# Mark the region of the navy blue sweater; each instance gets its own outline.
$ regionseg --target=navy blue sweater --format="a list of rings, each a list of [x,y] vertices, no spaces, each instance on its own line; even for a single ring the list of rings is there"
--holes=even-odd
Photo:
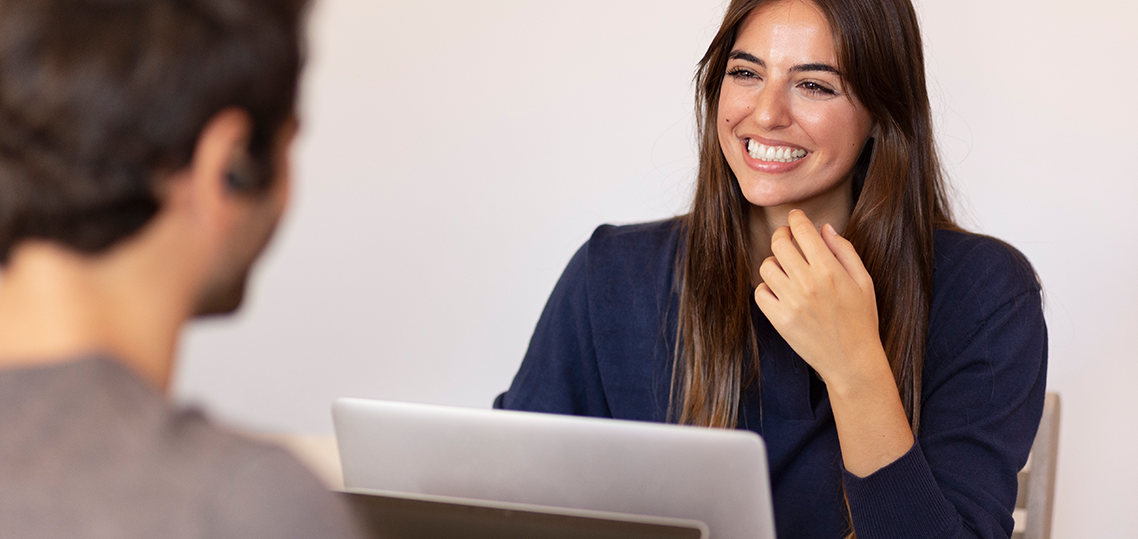
[[[752,314],[760,346],[761,388],[745,388],[739,412],[739,426],[760,433],[767,445],[778,537],[839,539],[849,530],[840,487],[844,478],[852,519],[860,539],[883,537],[910,538],[1009,537],[1013,526],[1011,514],[1017,491],[1016,474],[1024,465],[1041,416],[1046,380],[1047,339],[1039,285],[1026,259],[1011,247],[988,237],[941,230],[935,235],[935,273],[923,380],[921,430],[908,454],[864,479],[844,471],[833,415],[825,387],[753,305]],[[626,226],[601,226],[571,260],[544,309],[523,362],[509,390],[497,399],[495,406],[511,409],[662,422],[666,420],[675,340],[677,293],[674,261],[683,236],[677,220]]]

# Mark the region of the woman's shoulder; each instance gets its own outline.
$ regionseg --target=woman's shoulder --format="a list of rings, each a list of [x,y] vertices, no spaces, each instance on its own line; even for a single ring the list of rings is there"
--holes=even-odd
[[[604,224],[598,227],[583,248],[586,254],[591,273],[605,275],[634,273],[658,269],[670,268],[674,264],[678,248],[683,236],[683,218],[671,218],[657,221],[623,225]]]
[[[1016,323],[1033,324],[1035,319],[1042,319],[1042,297],[1040,281],[1026,256],[1011,245],[993,237],[956,230],[937,230],[934,240],[935,263],[930,318],[930,338],[935,341],[937,334],[955,343],[963,332],[969,332],[988,323],[992,317],[1010,310],[1015,312]]]
[[[934,238],[934,296],[939,292],[947,292],[946,287],[961,293],[1000,292],[1004,295],[1018,295],[1026,293],[1038,293],[1042,288],[1033,267],[1025,255],[1010,244],[993,237],[960,230],[938,229]]]
[[[624,249],[632,249],[638,251],[649,251],[660,248],[674,247],[681,236],[683,228],[683,217],[674,217],[655,221],[621,225],[605,224],[598,226],[594,231],[589,241],[591,247],[595,248]]]
[[[575,283],[592,298],[605,298],[604,301],[631,301],[631,298],[647,297],[656,298],[669,293],[673,286],[677,253],[683,237],[683,218],[672,218],[658,221],[624,225],[602,225],[596,228],[589,240],[581,247],[567,268],[563,278]]]

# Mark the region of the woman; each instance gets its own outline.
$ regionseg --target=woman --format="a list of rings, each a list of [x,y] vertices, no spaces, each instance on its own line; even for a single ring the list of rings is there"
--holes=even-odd
[[[698,71],[700,165],[691,213],[673,220],[621,227],[601,226],[570,263],[544,310],[519,373],[498,407],[754,430],[767,442],[777,529],[781,537],[1007,537],[1011,534],[1017,472],[1025,462],[1041,414],[1046,374],[1046,336],[1038,282],[1023,255],[996,240],[959,231],[949,215],[934,146],[917,19],[909,0],[734,0]]]

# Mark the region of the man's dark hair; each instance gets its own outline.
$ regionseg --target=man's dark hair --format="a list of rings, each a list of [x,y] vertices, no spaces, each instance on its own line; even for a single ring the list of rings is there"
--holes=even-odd
[[[158,212],[157,181],[190,163],[199,134],[214,115],[230,106],[248,111],[253,125],[248,151],[264,183],[273,176],[273,150],[277,132],[293,116],[302,54],[300,42],[305,0],[0,0],[0,264],[6,263],[15,243],[32,238],[51,240],[86,253],[98,253],[137,231]]]

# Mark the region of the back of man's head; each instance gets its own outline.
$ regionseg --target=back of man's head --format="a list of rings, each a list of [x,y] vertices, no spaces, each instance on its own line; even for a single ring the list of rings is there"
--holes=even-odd
[[[301,67],[300,28],[305,0],[0,0],[0,264],[6,263],[15,244],[28,239],[48,240],[85,253],[99,253],[141,229],[159,210],[159,181],[190,163],[199,134],[214,115],[230,106],[247,111],[253,124],[248,150],[256,180],[265,185],[274,177],[274,137],[293,115],[298,75]]]

